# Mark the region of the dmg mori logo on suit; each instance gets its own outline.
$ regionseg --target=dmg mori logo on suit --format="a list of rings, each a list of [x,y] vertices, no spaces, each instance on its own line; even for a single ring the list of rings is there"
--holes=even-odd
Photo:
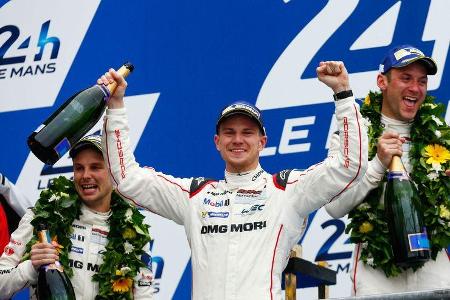
[[[83,269],[84,267],[84,265],[82,261],[75,260],[71,259],[69,259],[69,267],[79,269]],[[87,266],[87,270],[90,271],[98,273],[99,271],[99,265],[97,264],[93,264],[89,262],[88,262]]]
[[[229,227],[230,228],[230,232],[244,232],[256,230],[261,230],[267,226],[266,221],[254,221],[256,222],[251,222],[239,224],[231,224],[230,226],[226,225],[206,225],[202,226],[201,230],[201,234],[220,233],[224,233],[228,232]]]
[[[65,3],[62,7],[57,0],[44,0],[40,1],[24,0],[16,0],[7,3],[0,8],[0,91],[0,112],[4,112],[41,107],[52,106],[78,50],[99,4],[98,0],[85,0]]]

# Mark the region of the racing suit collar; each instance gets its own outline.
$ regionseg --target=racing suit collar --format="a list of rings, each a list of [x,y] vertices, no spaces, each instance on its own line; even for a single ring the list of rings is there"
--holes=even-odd
[[[100,225],[104,226],[108,219],[111,215],[111,209],[107,212],[99,212],[92,210],[82,203],[81,208],[81,213],[79,217],[79,219],[81,222],[90,224],[95,225]]]
[[[234,189],[232,188],[237,188],[248,185],[248,184],[257,180],[264,171],[261,167],[259,163],[258,166],[253,170],[243,173],[231,173],[225,170],[225,181],[227,184],[229,188]]]
[[[387,127],[398,132],[398,129],[400,129],[400,131],[405,131],[405,129],[409,132],[410,129],[413,123],[413,121],[407,122],[398,120],[391,118],[388,117],[382,114],[381,115],[381,121],[383,125],[384,125],[386,129]]]
[[[387,130],[396,132],[401,135],[399,136],[406,137],[410,138],[410,131],[413,122],[408,122],[397,120],[387,117],[382,114],[381,117],[381,122],[384,127],[384,131],[388,131]]]

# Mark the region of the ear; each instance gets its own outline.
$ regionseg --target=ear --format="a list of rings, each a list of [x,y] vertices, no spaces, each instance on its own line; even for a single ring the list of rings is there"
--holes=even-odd
[[[214,142],[217,150],[220,151],[219,146],[219,137],[216,133],[214,136]]]
[[[261,136],[259,141],[258,148],[259,151],[262,151],[265,147],[267,143],[267,136]]]
[[[384,91],[386,88],[388,84],[388,80],[387,76],[382,74],[378,74],[377,77],[377,85],[381,91]]]

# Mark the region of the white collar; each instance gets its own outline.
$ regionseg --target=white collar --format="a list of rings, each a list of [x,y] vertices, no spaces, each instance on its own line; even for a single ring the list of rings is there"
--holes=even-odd
[[[261,174],[265,172],[264,171],[258,163],[258,166],[253,170],[247,172],[241,173],[232,173],[225,170],[225,180],[227,184],[230,188],[236,188],[244,186],[246,186],[250,183],[257,181],[261,176]]]
[[[95,211],[86,206],[83,202],[81,208],[81,213],[79,217],[79,218],[81,222],[90,224],[94,225],[98,225],[107,226],[107,221],[110,216],[111,216],[112,212],[111,210],[110,210],[106,212],[101,212]]]
[[[403,135],[405,134],[409,135],[411,127],[414,121],[407,121],[409,122],[397,120],[386,116],[382,114],[381,115],[381,121],[383,124],[385,128],[385,130],[392,130],[398,133]]]

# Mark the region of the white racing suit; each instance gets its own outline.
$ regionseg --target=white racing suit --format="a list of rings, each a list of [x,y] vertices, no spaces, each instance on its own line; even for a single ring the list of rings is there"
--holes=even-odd
[[[94,299],[98,292],[98,283],[91,280],[93,276],[99,268],[102,263],[102,258],[99,252],[105,249],[109,227],[106,223],[110,213],[97,213],[82,205],[81,209],[82,213],[79,220],[75,220],[72,225],[73,233],[71,237],[72,243],[72,247],[69,253],[70,265],[74,272],[71,282],[73,286],[77,300],[83,300]],[[30,223],[35,215],[29,209],[22,219],[17,230],[13,232],[9,243],[4,252],[0,258],[0,299],[7,299],[11,297],[20,290],[24,288],[37,283],[37,272],[32,265],[31,260],[27,260],[20,262],[25,251],[26,245],[31,239],[33,234],[33,227]],[[152,284],[153,276],[150,269],[142,268],[134,281],[134,299],[152,299],[152,293],[153,289]],[[31,299],[36,299],[35,290],[33,287],[30,292]],[[149,260],[149,254],[146,254]]]
[[[341,194],[364,173],[367,151],[366,135],[362,127],[358,106],[352,97],[335,103],[338,127],[343,132],[340,152],[334,157],[330,157],[304,171],[294,170],[284,170],[272,176],[259,167],[245,174],[231,174],[225,171],[225,180],[216,181],[201,178],[177,178],[157,172],[151,168],[141,168],[136,162],[130,147],[126,109],[107,109],[103,141],[104,156],[110,167],[117,192],[125,199],[184,226],[192,254],[193,299],[282,299],[281,275],[288,261],[290,249],[297,243],[304,230],[308,214],[334,199]]]
[[[353,256],[353,265],[351,273],[352,284],[352,294],[356,296],[360,296],[376,294],[393,293],[422,290],[445,288],[450,288],[450,260],[445,250],[442,250],[437,256],[436,261],[432,260],[428,261],[424,266],[415,272],[410,269],[395,277],[387,277],[382,270],[372,268],[359,260],[361,252],[361,245],[357,243]],[[344,216],[363,201],[370,190],[376,188],[383,177],[386,170],[376,155],[369,163],[367,171],[358,184],[353,186],[348,192],[340,196],[339,201],[335,201],[326,205],[325,208],[330,215],[335,218],[339,218]],[[407,140],[403,145],[403,149],[402,160],[407,171],[411,172],[411,167],[409,159],[410,139],[410,131],[411,123],[406,123],[398,121],[382,116],[381,120],[384,125],[386,130],[394,131]],[[333,137],[329,151],[329,156],[339,151],[339,140],[336,134]]]

